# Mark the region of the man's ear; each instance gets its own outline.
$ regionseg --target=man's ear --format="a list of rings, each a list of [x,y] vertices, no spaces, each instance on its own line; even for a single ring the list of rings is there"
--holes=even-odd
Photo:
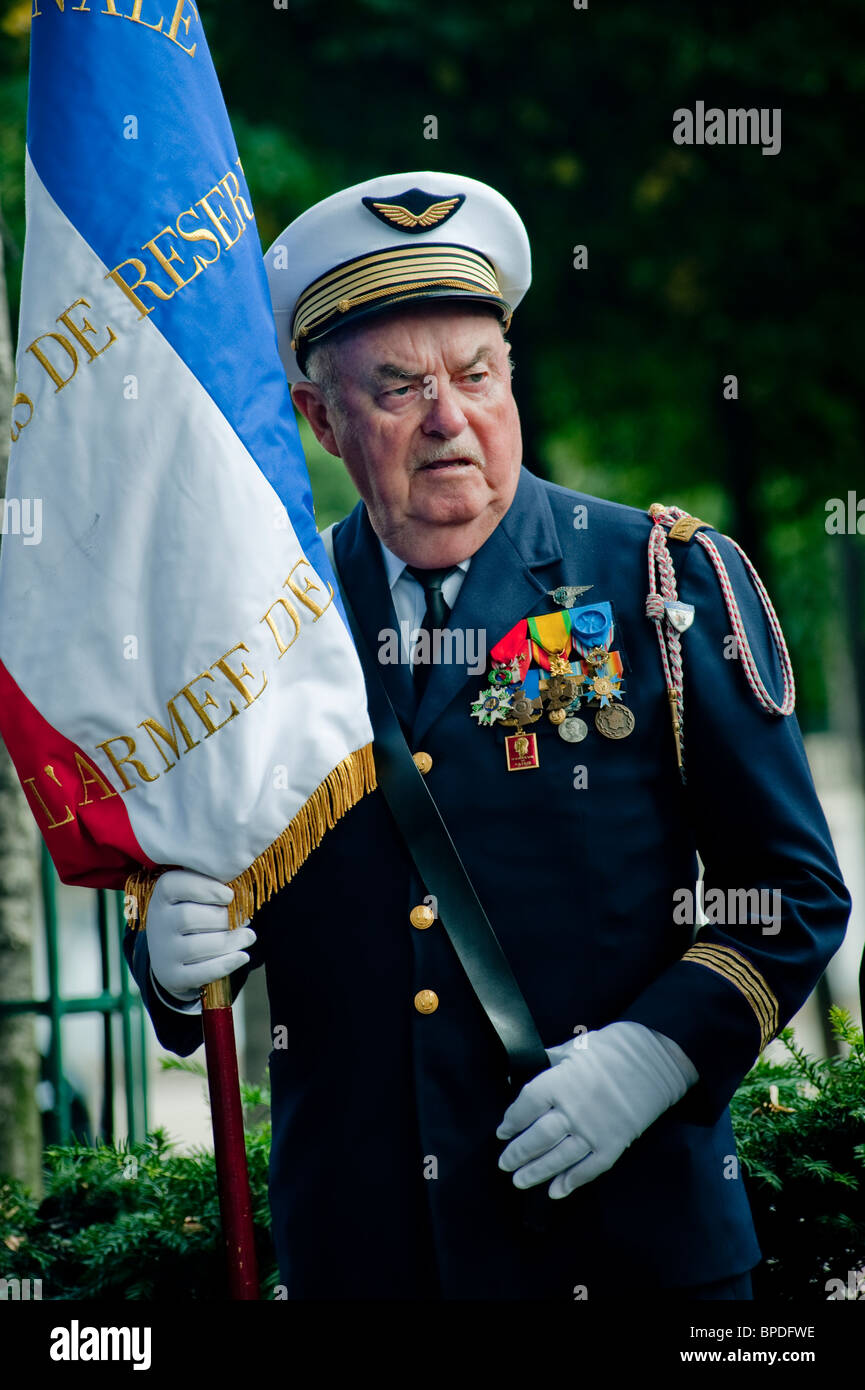
[[[291,389],[292,402],[308,422],[319,444],[334,457],[341,458],[330,419],[330,410],[321,389],[316,385],[308,381],[303,381],[293,385]]]

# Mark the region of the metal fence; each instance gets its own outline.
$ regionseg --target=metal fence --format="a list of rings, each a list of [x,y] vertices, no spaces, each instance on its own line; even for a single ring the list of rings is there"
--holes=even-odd
[[[44,1080],[50,1085],[51,1105],[44,1115],[45,1141],[64,1144],[74,1137],[73,1111],[74,1091],[64,1068],[63,1019],[72,1015],[101,1014],[103,1063],[100,1113],[96,1127],[100,1137],[108,1143],[116,1139],[115,1091],[120,1067],[124,1080],[127,1137],[131,1143],[143,1139],[147,1129],[147,1083],[144,1009],[140,996],[132,983],[121,949],[125,928],[122,893],[100,890],[94,894],[101,988],[98,993],[66,998],[61,966],[60,933],[63,929],[58,912],[58,878],[44,844],[41,850],[41,877],[47,974],[47,997],[0,1002],[0,1018],[29,1013],[48,1018],[50,1027],[47,1050],[44,1056]]]

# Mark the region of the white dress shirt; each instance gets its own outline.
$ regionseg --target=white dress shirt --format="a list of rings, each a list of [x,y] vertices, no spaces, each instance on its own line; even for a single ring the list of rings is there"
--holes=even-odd
[[[406,563],[392,552],[379,540],[383,561],[400,632],[415,633],[412,650],[426,610],[426,601],[423,587],[407,570]],[[471,562],[469,557],[458,564],[442,584],[442,593],[449,610],[453,608]],[[403,659],[409,661],[412,655],[403,649]]]

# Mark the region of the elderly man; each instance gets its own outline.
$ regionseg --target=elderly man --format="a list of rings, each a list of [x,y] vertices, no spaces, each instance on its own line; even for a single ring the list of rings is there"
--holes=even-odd
[[[679,1298],[746,1298],[759,1254],[735,1149],[727,1102],[759,1052],[804,1001],[841,940],[849,906],[793,716],[786,650],[769,601],[735,546],[692,517],[620,506],[544,483],[523,468],[506,328],[530,278],[527,236],[513,208],[495,191],[464,177],[426,172],[387,176],[329,197],[288,227],[266,257],[279,340],[295,403],[326,450],[344,462],[362,500],[331,537],[337,571],[357,624],[373,711],[389,699],[396,727],[439,811],[536,1024],[551,1065],[519,1086],[436,897],[448,866],[420,858],[414,819],[377,791],[340,821],[285,889],[231,936],[225,929],[230,889],[192,874],[165,873],[152,898],[147,929],[128,951],[162,1042],[184,1054],[200,1043],[197,991],[205,982],[264,963],[277,1045],[270,1058],[273,1125],[270,1194],[280,1273],[291,1298],[590,1299],[656,1292]],[[696,909],[697,851],[705,869],[707,924]],[[525,1220],[529,1192],[545,1195],[546,1220]]]

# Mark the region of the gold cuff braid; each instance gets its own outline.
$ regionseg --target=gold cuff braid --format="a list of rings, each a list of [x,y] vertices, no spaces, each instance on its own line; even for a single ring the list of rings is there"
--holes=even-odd
[[[777,998],[762,974],[745,957],[735,950],[726,946],[703,942],[697,943],[686,952],[682,960],[701,965],[722,976],[744,996],[756,1015],[761,1030],[760,1051],[764,1048],[777,1032],[779,1027],[779,1007]]]

